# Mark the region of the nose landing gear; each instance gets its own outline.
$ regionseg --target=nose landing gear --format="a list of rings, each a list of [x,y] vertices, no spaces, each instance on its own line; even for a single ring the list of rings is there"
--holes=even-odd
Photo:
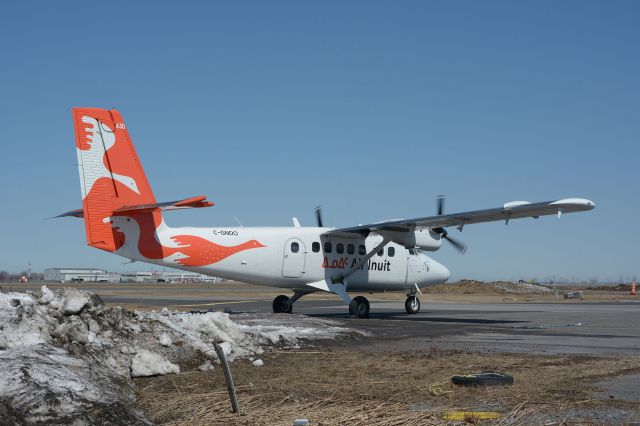
[[[408,295],[408,296],[405,303],[405,308],[407,313],[410,314],[417,314],[420,310],[420,302],[418,298],[415,294],[411,295]]]

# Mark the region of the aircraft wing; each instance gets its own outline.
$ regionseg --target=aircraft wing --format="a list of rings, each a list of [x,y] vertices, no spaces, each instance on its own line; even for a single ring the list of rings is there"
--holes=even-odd
[[[467,224],[501,221],[531,217],[535,218],[548,215],[560,215],[564,213],[571,213],[592,210],[596,204],[591,200],[580,198],[567,198],[562,200],[539,202],[533,203],[522,201],[508,202],[501,207],[495,208],[458,213],[438,215],[412,219],[404,219],[385,221],[377,223],[346,228],[334,229],[327,232],[327,234],[336,234],[349,233],[366,234],[377,231],[408,231],[417,227],[434,228],[440,228],[456,226],[460,229]]]

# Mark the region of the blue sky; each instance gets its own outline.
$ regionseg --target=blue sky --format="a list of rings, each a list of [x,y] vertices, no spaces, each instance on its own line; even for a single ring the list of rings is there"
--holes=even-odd
[[[640,119],[640,3],[631,1],[605,2],[570,1],[336,2],[102,2],[7,2],[0,8],[0,142],[2,146],[0,232],[2,243],[0,269],[19,271],[31,260],[35,271],[54,266],[92,266],[116,270],[147,269],[143,264],[123,265],[124,259],[85,246],[83,223],[73,219],[43,221],[47,217],[81,206],[70,108],[74,106],[116,107],[122,112],[157,198],[161,201],[204,194],[218,205],[209,209],[173,213],[167,220],[172,225],[235,225],[234,215],[246,225],[290,225],[292,216],[312,225],[314,205],[322,204],[327,224],[337,226],[433,214],[437,194],[447,194],[447,212],[494,207],[513,200],[539,201],[577,195],[597,202],[595,211],[562,217],[469,226],[458,236],[470,246],[465,257],[446,247],[432,256],[452,269],[452,278],[472,277],[480,279],[550,277],[614,279],[638,274]]]

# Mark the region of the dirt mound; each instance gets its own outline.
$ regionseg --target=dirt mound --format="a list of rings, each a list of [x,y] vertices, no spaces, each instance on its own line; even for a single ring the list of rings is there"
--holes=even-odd
[[[617,291],[630,292],[631,290],[631,284],[619,284],[615,285],[608,285],[590,286],[586,286],[584,287],[590,290],[612,291]]]
[[[487,282],[465,279],[456,282],[436,285],[421,290],[426,294],[451,295],[463,294],[486,295],[502,295],[525,294],[547,294],[553,291],[548,288],[540,285],[518,282],[509,282],[505,281]]]

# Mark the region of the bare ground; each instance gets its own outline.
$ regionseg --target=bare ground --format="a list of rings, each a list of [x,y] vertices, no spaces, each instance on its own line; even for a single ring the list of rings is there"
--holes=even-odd
[[[594,382],[640,370],[640,357],[541,356],[432,350],[426,353],[396,353],[374,354],[361,352],[352,348],[331,348],[319,350],[276,351],[263,355],[264,367],[255,367],[245,360],[232,364],[241,411],[238,415],[231,413],[221,368],[208,372],[193,371],[174,376],[137,379],[139,406],[154,423],[173,425],[235,424],[242,425],[291,425],[296,418],[308,418],[316,425],[361,424],[373,425],[438,424],[449,423],[442,416],[452,411],[495,411],[501,415],[493,424],[570,423],[603,423],[593,413],[633,409],[632,403],[613,400],[605,401],[595,400],[590,397]],[[466,388],[452,385],[450,375],[487,370],[507,372],[515,377],[515,385],[507,386]],[[480,419],[467,415],[467,422],[476,423]]]

